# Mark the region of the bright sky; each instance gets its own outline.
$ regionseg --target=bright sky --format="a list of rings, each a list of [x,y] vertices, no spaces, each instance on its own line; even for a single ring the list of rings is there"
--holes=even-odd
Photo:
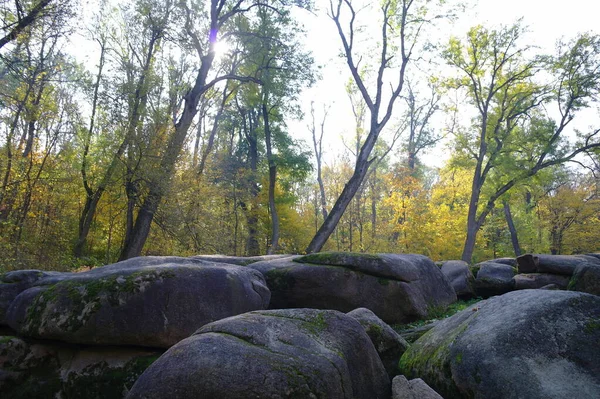
[[[567,2],[556,0],[472,0],[471,4],[475,3],[464,15],[460,16],[453,29],[452,34],[461,37],[472,25],[483,24],[487,26],[515,23],[521,16],[531,31],[524,40],[540,47],[548,52],[552,52],[556,41],[562,37],[568,38],[573,37],[579,32],[589,31],[600,33],[598,18],[600,7],[594,0],[571,0]],[[341,43],[334,22],[323,14],[316,16],[306,16],[305,26],[308,31],[307,47],[313,51],[316,62],[322,66],[322,80],[304,93],[303,102],[306,117],[304,121],[291,122],[289,126],[294,136],[304,138],[310,146],[312,142],[306,125],[310,122],[309,110],[311,101],[315,101],[317,110],[322,103],[331,106],[327,122],[324,143],[326,159],[336,159],[343,148],[340,137],[352,135],[354,128],[353,117],[345,87],[349,77],[348,67],[340,57]],[[444,147],[434,149],[422,159],[430,166],[441,166],[448,156]],[[586,127],[589,119],[595,116],[590,113],[590,118],[586,118],[586,122],[580,122],[579,127]],[[327,0],[318,0],[318,4],[328,4]]]

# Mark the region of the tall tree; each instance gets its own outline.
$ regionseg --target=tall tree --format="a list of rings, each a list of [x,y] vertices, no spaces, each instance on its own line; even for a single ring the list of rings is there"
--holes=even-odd
[[[356,8],[351,0],[330,0],[329,7],[330,16],[335,24],[342,43],[344,55],[352,77],[368,109],[369,114],[368,133],[357,155],[354,171],[328,215],[305,251],[309,253],[320,251],[334,230],[352,199],[360,187],[371,165],[376,160],[370,156],[381,132],[391,118],[394,105],[404,86],[406,69],[415,49],[419,32],[426,22],[423,12],[427,10],[420,7],[412,0],[393,1],[387,0],[381,3],[380,47],[374,87],[374,93],[367,88],[368,83],[360,72],[359,65],[362,58],[357,53],[357,32],[355,24],[357,16]],[[386,73],[390,68],[396,75],[391,87],[391,92],[387,93],[384,85]],[[422,13],[418,16],[410,14],[417,10]],[[399,50],[395,55],[392,50],[393,45]],[[345,23],[344,18],[347,12],[349,20]]]
[[[467,234],[462,256],[463,261],[471,261],[478,232],[499,199],[518,183],[535,175],[541,170],[571,160],[578,154],[600,146],[598,129],[581,135],[580,140],[572,147],[565,140],[566,129],[579,110],[586,107],[600,89],[600,39],[584,34],[559,50],[558,56],[550,58],[530,57],[529,47],[520,44],[523,28],[518,24],[498,30],[488,30],[480,26],[470,30],[465,43],[453,38],[444,56],[449,64],[457,68],[462,75],[455,83],[467,89],[470,101],[477,111],[476,124],[464,134],[457,135],[456,144],[459,156],[455,159],[461,159],[474,168],[467,222]],[[552,84],[542,85],[533,80],[542,68],[552,73],[557,80]],[[557,121],[544,114],[542,105],[548,105],[553,101],[558,104],[560,116]]]

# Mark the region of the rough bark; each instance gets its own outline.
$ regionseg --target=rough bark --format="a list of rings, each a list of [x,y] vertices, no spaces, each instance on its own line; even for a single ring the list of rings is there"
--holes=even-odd
[[[509,203],[504,200],[503,205],[505,217],[511,236],[511,240],[516,257],[521,256],[522,252],[519,242],[517,232],[512,216]]]
[[[271,131],[269,121],[269,112],[265,98],[262,105],[262,111],[264,127],[266,148],[269,172],[269,189],[268,193],[269,207],[271,218],[271,241],[267,253],[272,254],[276,253],[279,246],[279,236],[280,234],[279,219],[275,203],[275,192],[277,168],[274,157],[272,153]]]

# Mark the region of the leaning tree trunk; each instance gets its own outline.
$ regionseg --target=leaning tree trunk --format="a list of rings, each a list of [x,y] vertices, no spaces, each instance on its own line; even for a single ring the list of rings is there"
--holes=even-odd
[[[522,253],[518,238],[517,232],[512,216],[509,203],[505,200],[503,203],[505,218],[510,232],[512,245],[513,245],[515,256],[519,257]]]

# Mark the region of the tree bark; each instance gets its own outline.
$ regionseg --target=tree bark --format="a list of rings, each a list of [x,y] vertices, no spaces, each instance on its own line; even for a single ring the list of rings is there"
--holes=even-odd
[[[269,120],[269,111],[267,105],[267,98],[266,94],[262,104],[262,109],[264,128],[269,174],[269,189],[268,193],[270,214],[271,214],[271,236],[270,245],[267,251],[268,254],[274,254],[278,250],[279,244],[279,238],[280,232],[279,219],[275,202],[275,192],[277,168],[272,152],[272,141]]]
[[[522,253],[518,238],[516,227],[515,227],[508,201],[504,201],[503,204],[505,217],[511,236],[511,240],[516,257],[520,256]]]

